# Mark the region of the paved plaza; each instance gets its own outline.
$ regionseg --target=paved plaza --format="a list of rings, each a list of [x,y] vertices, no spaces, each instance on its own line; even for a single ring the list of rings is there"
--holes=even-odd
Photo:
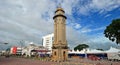
[[[120,65],[120,62],[113,62],[105,60],[97,61],[93,61],[85,59],[69,59],[69,61],[65,62],[57,62],[45,61],[33,59],[20,58],[10,57],[11,58],[0,57],[0,65]]]

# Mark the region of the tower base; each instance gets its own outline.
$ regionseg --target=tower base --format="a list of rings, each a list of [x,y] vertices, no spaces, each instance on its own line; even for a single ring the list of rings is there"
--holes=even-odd
[[[68,49],[53,49],[52,54],[51,60],[55,62],[63,62],[68,60]]]

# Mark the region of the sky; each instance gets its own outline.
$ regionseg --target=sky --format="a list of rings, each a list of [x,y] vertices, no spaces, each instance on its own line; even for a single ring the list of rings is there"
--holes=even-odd
[[[24,42],[24,46],[28,44],[28,42],[33,42],[38,45],[42,45],[42,37],[49,34],[53,33],[54,27],[54,21],[53,19],[54,13],[60,2],[62,8],[65,10],[65,14],[67,18],[66,23],[66,28],[67,40],[68,46],[72,49],[76,46],[80,44],[86,44],[90,46],[90,48],[95,49],[99,49],[97,48],[104,49],[109,49],[111,46],[116,48],[120,47],[120,45],[115,44],[115,42],[111,42],[111,41],[104,37],[104,31],[106,28],[111,22],[114,19],[120,18],[120,0],[0,0],[0,40],[1,46],[0,44],[1,49],[8,46],[19,45],[21,45],[20,41]],[[7,45],[3,45],[4,42],[10,43]]]

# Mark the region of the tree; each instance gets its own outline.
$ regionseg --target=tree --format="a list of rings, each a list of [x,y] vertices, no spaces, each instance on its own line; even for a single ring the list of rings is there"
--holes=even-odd
[[[103,49],[99,49],[99,48],[96,50],[105,51]]]
[[[84,44],[80,44],[74,48],[75,51],[78,50],[80,51],[84,49],[90,47],[88,45]]]
[[[113,22],[108,26],[106,28],[104,31],[105,37],[112,41],[113,43],[114,41],[118,44],[120,44],[120,19],[116,19],[111,21]]]

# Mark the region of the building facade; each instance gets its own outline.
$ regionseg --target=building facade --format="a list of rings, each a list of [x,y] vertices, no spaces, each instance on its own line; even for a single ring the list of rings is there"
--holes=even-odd
[[[20,47],[14,46],[10,48],[10,54],[19,55],[23,54],[22,53],[22,48]]]
[[[39,53],[43,53],[43,54],[48,53],[45,51],[49,51],[47,49],[42,46],[38,46],[34,44],[29,44],[29,45],[23,48],[22,51],[22,55],[24,55],[26,57],[30,57],[36,54],[39,55],[41,54]],[[33,51],[34,51],[34,52],[33,53]],[[44,52],[45,52],[46,53],[44,53]]]
[[[42,37],[42,45],[50,51],[52,52],[52,46],[54,35],[53,33]],[[50,54],[51,54],[51,53],[50,52]]]

